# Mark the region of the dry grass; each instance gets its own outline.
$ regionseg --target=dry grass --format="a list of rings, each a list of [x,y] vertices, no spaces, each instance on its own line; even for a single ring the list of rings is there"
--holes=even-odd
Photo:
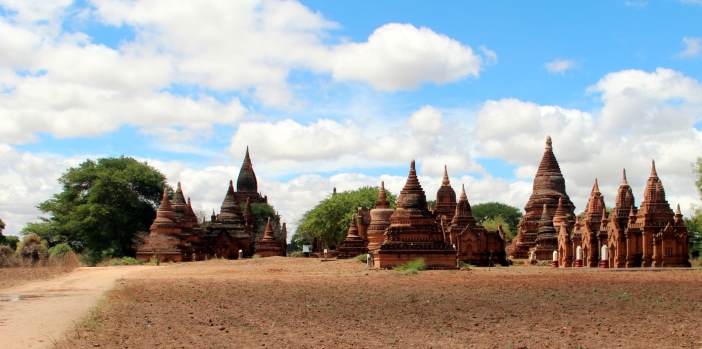
[[[80,266],[78,259],[75,254],[71,253],[59,258],[44,262],[34,266],[23,266],[7,268],[0,268],[0,289],[6,288],[23,284],[33,281],[49,279],[67,273]]]
[[[257,260],[199,262],[173,265],[140,279],[127,280],[107,297],[107,305],[97,310],[86,323],[77,327],[57,348],[93,347],[112,348],[176,347],[196,348],[265,347],[314,348],[361,347],[436,348],[641,348],[702,347],[702,274],[694,270],[679,270],[623,272],[580,269],[558,270],[535,267],[476,269],[468,271],[426,271],[413,276],[391,271],[366,270],[362,264],[354,261],[321,262],[309,259],[262,258]]]

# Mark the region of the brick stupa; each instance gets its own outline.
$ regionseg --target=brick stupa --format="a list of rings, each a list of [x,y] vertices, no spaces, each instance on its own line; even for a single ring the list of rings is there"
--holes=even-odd
[[[258,191],[257,180],[253,167],[249,152],[249,148],[247,146],[245,157],[242,164],[236,185],[236,197],[240,205],[242,205],[248,201],[251,203],[267,203],[267,197],[262,196]]]
[[[415,161],[412,160],[407,181],[398,198],[397,208],[390,218],[391,223],[385,234],[385,239],[381,246],[374,252],[374,267],[379,268],[389,268],[406,263],[418,258],[423,258],[428,268],[439,269],[456,269],[456,253],[450,244],[446,243],[444,235],[436,221],[435,216],[428,210],[425,193],[418,180],[415,168]]]
[[[445,165],[441,188],[438,189],[436,197],[436,205],[434,209],[434,213],[438,223],[442,217],[446,217],[446,221],[450,222],[454,215],[456,208],[456,193],[451,186],[446,167]]]
[[[384,234],[386,230],[390,225],[390,218],[394,212],[390,207],[384,186],[384,182],[381,182],[381,186],[379,190],[379,195],[374,209],[370,210],[370,223],[367,228],[368,250],[371,251],[378,249],[383,242],[385,238]]]
[[[351,217],[350,223],[347,235],[345,239],[338,250],[337,258],[341,259],[350,258],[363,254],[366,254],[368,250],[365,245],[365,241],[360,237],[358,233],[358,229],[356,221],[356,216],[354,213]]]
[[[274,231],[271,224],[271,220],[269,216],[263,237],[261,239],[256,246],[255,253],[263,257],[281,256],[285,256],[285,251],[282,247],[279,240],[276,239]]]
[[[575,207],[566,192],[565,181],[553,151],[551,137],[547,136],[544,153],[533,182],[533,191],[525,207],[525,213],[518,225],[518,234],[511,248],[511,257],[516,258],[528,258],[530,250],[535,246],[541,220],[544,213],[544,204],[546,208],[546,215],[552,219],[558,206],[559,198],[562,199],[562,207],[569,221],[573,221]],[[542,253],[537,259],[551,260],[553,255]]]

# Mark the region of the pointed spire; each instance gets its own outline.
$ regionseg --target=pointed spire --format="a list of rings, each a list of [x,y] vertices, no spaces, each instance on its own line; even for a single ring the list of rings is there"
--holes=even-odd
[[[447,172],[447,167],[445,164],[444,169],[444,173],[442,181],[442,186],[450,186],[450,183],[449,178]]]
[[[360,239],[359,235],[358,234],[358,230],[356,220],[356,214],[352,214],[350,224],[347,235],[346,240],[356,240]]]
[[[595,193],[597,192],[599,193],[600,191],[598,185],[598,181],[596,177],[595,180],[591,193]]]
[[[631,206],[630,210],[629,217],[634,217],[636,216],[635,211],[635,210],[634,206]]]
[[[181,185],[181,182],[178,182],[176,191],[175,191],[173,199],[171,203],[175,205],[183,205],[186,203],[185,200]]]
[[[655,160],[652,160],[651,172],[650,177],[658,177],[657,172],[655,166]]]
[[[678,204],[677,203],[676,211],[676,215],[681,215],[680,205]]]
[[[460,196],[460,201],[467,201],[467,195],[466,193],[464,184],[462,184],[462,190]]]
[[[151,230],[158,229],[164,227],[168,227],[168,224],[173,224],[175,220],[175,215],[173,211],[169,197],[167,188],[164,188],[162,199],[161,203],[158,209],[156,214],[156,218],[151,226]]]
[[[607,214],[606,207],[603,207],[602,210],[602,218],[603,220],[607,219]]]
[[[163,210],[168,211],[172,211],[171,201],[170,201],[167,188],[164,188],[162,196],[162,200],[160,205],[159,207],[159,211]]]
[[[274,232],[271,223],[271,219],[269,216],[267,223],[264,234],[263,239],[262,237],[261,241],[271,241],[275,240]]]
[[[543,219],[547,219],[549,218],[548,215],[547,206],[545,203],[543,206],[543,209],[541,217],[542,221]],[[550,137],[549,138],[550,140]]]
[[[624,169],[623,168],[622,184],[623,185],[628,185],[628,183],[626,175],[626,170]]]
[[[565,212],[563,206],[563,202],[562,197],[559,197],[558,204],[557,208],[555,212],[554,217],[565,217]]]
[[[389,208],[389,202],[387,201],[387,197],[386,192],[384,186],[384,181],[381,181],[381,185],[379,190],[378,199],[376,202],[376,204],[375,208]]]
[[[546,139],[546,148],[544,149],[551,150],[552,150],[552,140],[549,134]]]
[[[422,210],[426,210],[426,196],[420,184],[416,174],[415,161],[412,160],[407,180],[398,198],[398,206],[404,208],[413,208]]]
[[[254,194],[258,192],[256,175],[253,169],[252,162],[250,157],[249,150],[248,146],[247,146],[244,160],[243,161],[237,181],[237,192],[248,193]]]

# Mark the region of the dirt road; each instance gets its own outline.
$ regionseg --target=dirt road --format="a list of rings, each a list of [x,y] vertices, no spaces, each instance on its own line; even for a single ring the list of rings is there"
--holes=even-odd
[[[52,348],[55,342],[61,338],[87,315],[90,309],[96,305],[103,295],[117,283],[138,273],[161,267],[149,266],[126,266],[122,267],[103,267],[79,268],[66,275],[52,279],[33,282],[19,286],[4,289],[0,289],[0,348]]]

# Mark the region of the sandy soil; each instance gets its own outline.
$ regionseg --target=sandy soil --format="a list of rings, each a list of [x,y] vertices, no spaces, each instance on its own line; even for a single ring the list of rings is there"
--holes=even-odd
[[[122,282],[135,274],[158,267],[146,266],[130,266],[128,267],[109,267],[79,268],[65,275],[47,280],[35,281],[21,285],[0,289],[0,347],[7,349],[12,348],[51,348],[60,339],[82,322],[91,309],[95,306],[106,291],[114,287],[115,283]]]
[[[99,309],[92,321],[78,326],[57,344],[57,348],[144,348],[148,347],[189,348],[600,348],[702,348],[702,273],[698,270],[669,270],[627,271],[588,269],[552,269],[545,267],[518,267],[448,271],[425,271],[413,276],[390,270],[366,270],[364,264],[351,260],[324,262],[319,260],[275,257],[238,261],[213,261],[177,264],[141,273],[118,285],[107,297],[107,305]]]

